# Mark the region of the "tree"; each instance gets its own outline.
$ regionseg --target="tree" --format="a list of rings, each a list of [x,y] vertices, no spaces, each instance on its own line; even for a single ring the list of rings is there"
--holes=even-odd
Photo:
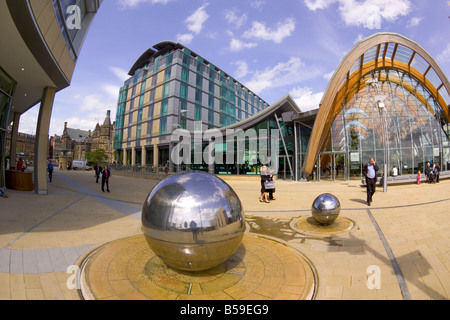
[[[92,164],[95,163],[106,163],[108,158],[108,157],[104,149],[97,149],[86,153],[86,158],[88,162]]]

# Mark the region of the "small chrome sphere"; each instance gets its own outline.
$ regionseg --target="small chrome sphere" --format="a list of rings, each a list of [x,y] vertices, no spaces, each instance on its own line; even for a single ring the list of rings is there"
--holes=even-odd
[[[312,207],[312,215],[315,220],[319,223],[325,225],[331,225],[338,218],[340,211],[340,203],[338,199],[334,195],[327,193],[319,195],[313,202]]]
[[[245,229],[245,224],[242,204],[233,189],[221,179],[212,174],[201,172],[191,172],[172,175],[162,181],[153,188],[147,197],[142,210],[142,230],[149,245],[153,252],[169,265],[178,269],[192,271],[206,270],[215,267],[229,258],[238,248],[242,240]]]

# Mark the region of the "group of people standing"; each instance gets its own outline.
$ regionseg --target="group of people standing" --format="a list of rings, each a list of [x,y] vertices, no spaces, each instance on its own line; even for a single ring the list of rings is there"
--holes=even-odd
[[[97,163],[94,167],[95,174],[96,178],[96,183],[98,184],[100,178],[101,180],[101,188],[104,193],[105,191],[105,187],[106,185],[107,192],[111,192],[109,188],[110,184],[111,170],[105,164],[102,168],[102,166],[98,164]]]
[[[429,183],[439,183],[439,179],[440,167],[438,163],[437,162],[432,165],[431,167],[430,163],[427,163],[427,167],[425,168],[425,172],[424,172],[427,178]]]

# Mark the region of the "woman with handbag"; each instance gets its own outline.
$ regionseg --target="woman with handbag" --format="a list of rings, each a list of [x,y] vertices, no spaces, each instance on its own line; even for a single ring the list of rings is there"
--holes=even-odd
[[[268,183],[270,179],[270,174],[266,165],[264,165],[260,168],[261,186],[261,195],[259,201],[262,202],[270,203],[268,199],[268,192],[266,189],[266,183]],[[264,196],[264,201],[263,199]]]

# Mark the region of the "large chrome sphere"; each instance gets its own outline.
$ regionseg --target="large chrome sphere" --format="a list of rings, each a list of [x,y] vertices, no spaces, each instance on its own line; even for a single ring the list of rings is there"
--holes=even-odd
[[[315,220],[319,223],[325,225],[331,225],[338,218],[340,211],[340,203],[338,199],[334,195],[327,193],[319,195],[313,202],[312,207],[312,215]]]
[[[207,270],[216,266],[228,259],[237,249],[241,243],[245,228],[243,210],[240,200],[232,188],[220,178],[204,172],[191,172],[169,176],[154,187],[149,194],[144,204],[142,212],[142,230],[153,252],[169,265],[178,269],[193,271]]]

